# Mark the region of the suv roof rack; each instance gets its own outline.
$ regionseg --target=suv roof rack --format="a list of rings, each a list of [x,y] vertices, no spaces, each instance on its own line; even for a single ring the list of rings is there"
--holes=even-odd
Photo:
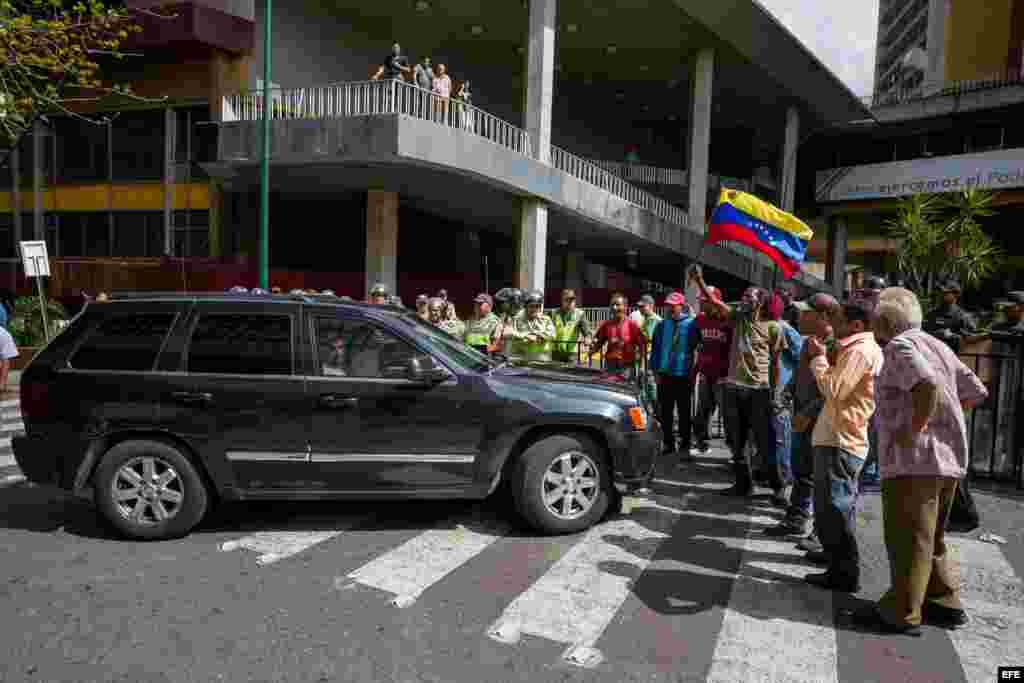
[[[359,305],[365,302],[337,295],[323,294],[293,294],[289,292],[276,293],[254,293],[250,291],[241,292],[225,291],[190,291],[186,292],[165,290],[159,291],[131,291],[114,291],[109,294],[110,301],[123,301],[153,299],[184,298],[193,299],[201,298],[216,299],[236,299],[282,301],[298,301],[308,303],[337,303]]]

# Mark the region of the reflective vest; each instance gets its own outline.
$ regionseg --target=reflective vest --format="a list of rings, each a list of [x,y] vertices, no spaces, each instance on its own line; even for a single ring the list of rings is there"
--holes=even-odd
[[[466,323],[464,342],[472,346],[489,346],[493,333],[499,322],[498,317],[493,313],[489,313],[481,319],[472,319]]]
[[[579,324],[583,317],[583,312],[574,308],[566,321],[564,311],[560,310],[555,313],[552,317],[555,329],[555,340],[553,350],[562,353],[571,354],[575,352],[578,340]]]
[[[522,319],[517,321],[516,328],[520,334],[538,334],[542,336],[541,341],[521,341],[522,352],[527,360],[534,361],[551,361],[552,342],[555,336],[555,329],[552,321],[546,314],[541,314],[539,318],[531,319]]]

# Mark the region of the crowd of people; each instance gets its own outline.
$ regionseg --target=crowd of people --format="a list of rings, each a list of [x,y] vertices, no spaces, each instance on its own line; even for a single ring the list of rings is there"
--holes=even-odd
[[[467,107],[472,105],[472,94],[470,80],[463,80],[456,88],[444,62],[435,64],[429,56],[422,56],[420,61],[412,65],[399,44],[394,43],[391,52],[373,74],[371,80],[392,80],[411,83],[421,89],[427,97],[430,114],[434,119],[441,122],[456,123],[461,120],[462,126],[469,127],[473,124]]]

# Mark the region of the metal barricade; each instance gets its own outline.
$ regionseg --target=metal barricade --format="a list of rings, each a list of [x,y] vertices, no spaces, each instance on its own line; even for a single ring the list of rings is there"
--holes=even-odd
[[[1024,411],[1022,389],[1022,364],[1020,355],[1002,352],[987,353],[962,353],[958,356],[984,383],[989,393],[987,399],[966,415],[970,452],[968,465],[971,476],[1015,482],[1019,488],[1024,488],[1024,434],[1021,428]]]

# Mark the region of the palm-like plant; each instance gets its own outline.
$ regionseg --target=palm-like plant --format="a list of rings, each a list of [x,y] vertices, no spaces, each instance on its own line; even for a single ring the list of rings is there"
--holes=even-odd
[[[957,278],[964,288],[974,288],[998,272],[1004,261],[1004,251],[984,231],[979,220],[994,214],[994,193],[982,190],[970,190],[948,195],[921,194],[908,197],[899,203],[896,216],[885,223],[886,230],[900,242],[897,258],[899,267],[909,286],[926,306],[936,301],[938,288],[944,279]]]
[[[47,339],[44,331],[39,299],[31,296],[21,296],[15,301],[14,309],[9,322],[9,329],[19,347],[36,347],[44,345]],[[68,316],[66,309],[57,301],[48,298],[46,313],[51,339],[61,328],[61,324]]]

